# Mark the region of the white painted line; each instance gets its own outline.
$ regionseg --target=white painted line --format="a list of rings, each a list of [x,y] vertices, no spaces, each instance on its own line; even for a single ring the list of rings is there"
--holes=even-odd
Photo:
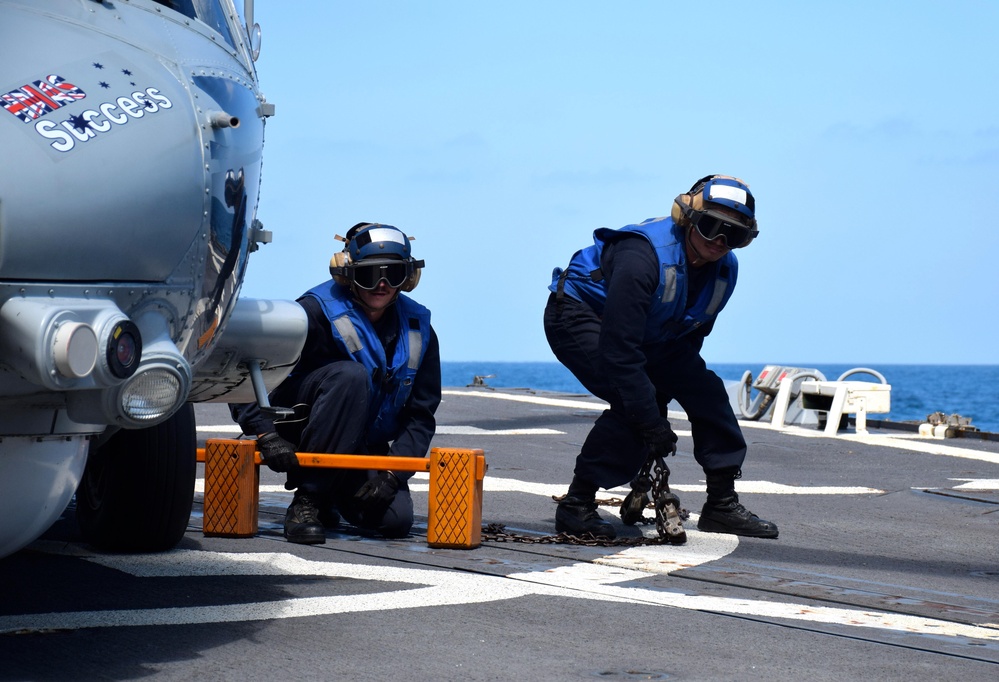
[[[504,400],[549,406],[596,410],[604,411],[608,407],[607,403],[577,400],[548,398],[535,396],[469,391],[443,390],[441,395]]]
[[[506,429],[491,430],[472,426],[452,425],[437,425],[435,435],[476,435],[483,436],[488,435],[519,436],[542,435],[565,435],[565,432],[552,429],[540,428]]]
[[[736,482],[737,492],[741,494],[812,495],[839,495],[884,494],[883,490],[864,487],[808,486],[793,486],[765,481],[753,481],[741,479]],[[564,494],[567,489],[567,483],[547,484],[493,476],[487,474],[483,480],[483,490],[487,492],[516,492],[550,497]],[[681,492],[703,492],[706,485],[702,482],[698,484],[670,484],[670,490]],[[597,493],[599,498],[601,494],[616,495],[622,497],[630,492],[630,487],[617,487]],[[411,479],[409,486],[411,490],[424,492],[429,489],[429,484],[422,484]],[[429,479],[429,474],[420,472],[413,479]]]
[[[999,453],[983,451],[944,445],[937,441],[924,441],[884,434],[869,434],[844,433],[837,436],[839,440],[883,447],[888,447],[922,453],[983,461],[999,465]],[[823,432],[797,427],[791,427],[777,432],[792,436],[815,438],[826,437]],[[746,425],[741,421],[739,425]]]
[[[420,569],[308,560],[285,553],[224,553],[182,549],[155,555],[92,555],[88,561],[141,578],[213,576],[275,576],[302,575],[408,584],[420,587],[362,594],[296,598],[263,602],[187,607],[69,612],[0,616],[0,633],[92,628],[198,624],[253,621],[491,602],[540,595],[648,605],[848,627],[867,628],[937,637],[954,637],[999,642],[999,629],[900,614],[789,602],[694,595],[635,586],[648,572],[611,564],[643,562],[695,565],[719,558],[732,550],[722,543],[680,556],[681,547],[632,547],[599,563],[580,563],[546,570],[497,576],[433,569]]]
[[[552,429],[540,428],[508,429],[490,430],[473,426],[451,425],[437,425],[436,434],[441,435],[492,435],[515,436],[548,435],[565,435],[565,432]],[[197,433],[217,433],[242,434],[241,428],[237,425],[202,425],[197,427]]]
[[[526,395],[453,390],[443,390],[442,395],[479,398],[486,398],[541,405],[547,406],[600,411],[606,410],[609,406],[606,402],[593,400],[560,399]],[[686,414],[682,411],[668,411],[668,417],[675,419],[681,419],[686,420]],[[677,435],[683,435],[681,431],[676,431]]]
[[[955,486],[954,489],[959,490],[988,491],[999,490],[999,479],[976,479],[952,478],[948,480],[959,481],[965,481],[965,483]]]
[[[632,587],[616,587],[612,584],[641,578],[641,571],[627,571],[617,574],[603,574],[600,566],[593,564],[577,564],[539,572],[514,574],[507,577],[552,585],[558,585],[608,597],[617,597],[635,602],[709,612],[783,619],[852,627],[870,628],[932,636],[961,637],[999,642],[999,629],[892,613],[821,606],[809,604],[691,595]]]
[[[197,426],[197,432],[202,433],[223,433],[242,434],[241,427],[235,424],[226,424],[224,425],[211,425]]]
[[[788,485],[766,481],[755,481],[740,479],[735,482],[736,491],[740,494],[749,493],[787,495],[868,495],[873,494],[877,495],[884,494],[884,490],[874,488],[857,486],[802,486]]]
[[[309,575],[423,585],[417,588],[364,594],[285,599],[263,602],[190,607],[91,611],[5,616],[0,617],[0,633],[35,630],[133,626],[197,624],[252,621],[488,602],[535,594],[578,596],[570,590],[554,587],[541,589],[526,582],[451,571],[384,567],[307,560],[285,553],[250,553],[236,554],[182,550],[176,550],[164,554],[146,555],[94,556],[87,559],[95,563],[139,577],[148,577]],[[619,598],[598,596],[596,600],[615,601]]]
[[[754,481],[741,479],[736,482],[737,492],[741,494],[806,495],[862,495],[885,494],[883,490],[865,487],[807,486],[794,486],[765,481]],[[515,492],[547,497],[564,495],[568,483],[549,484],[532,482],[511,478],[498,477],[487,474],[483,480],[483,490],[487,492]],[[418,472],[408,481],[410,490],[416,492],[429,492],[429,474],[425,472]],[[669,489],[679,492],[703,492],[706,486],[702,482],[698,484],[671,484]],[[285,493],[290,497],[293,493],[287,490],[281,485],[262,485],[258,488],[261,493]],[[624,497],[631,488],[617,487],[600,493]],[[204,478],[198,478],[195,482],[195,492],[204,493]]]
[[[258,488],[258,493],[282,493],[287,494],[289,501],[293,495],[293,491],[289,491],[282,485],[278,485],[260,484]],[[196,478],[195,483],[195,492],[203,494],[204,492],[204,478]]]
[[[687,542],[683,545],[666,548],[659,546],[639,546],[627,549],[612,555],[596,558],[593,563],[649,573],[668,575],[672,572],[718,560],[735,551],[739,543],[739,537],[732,535],[700,532],[695,528],[699,514],[692,514],[688,524],[684,524],[684,529],[687,535]],[[646,526],[642,529],[645,536],[651,538],[658,537],[658,532],[654,526]]]

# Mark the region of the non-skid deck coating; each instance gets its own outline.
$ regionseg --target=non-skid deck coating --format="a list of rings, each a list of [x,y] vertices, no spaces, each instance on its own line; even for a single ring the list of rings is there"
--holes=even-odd
[[[704,500],[703,473],[692,458],[689,426],[680,413],[670,415],[681,440],[670,483],[691,515],[686,546],[601,547],[487,542],[475,550],[434,550],[426,546],[426,476],[412,479],[418,524],[411,537],[397,542],[365,538],[348,526],[329,533],[325,546],[293,546],[281,538],[282,515],[291,497],[278,474],[262,469],[260,533],[249,540],[203,537],[199,489],[189,532],[175,551],[151,555],[103,555],[80,543],[69,512],[44,538],[0,564],[0,680],[128,679],[404,679],[518,680],[635,679],[686,680],[999,680],[999,443],[963,440],[924,440],[896,432],[826,437],[814,430],[772,431],[767,425],[745,423],[750,453],[737,489],[746,506],[781,526],[777,541],[699,533],[694,522]],[[482,519],[521,534],[542,536],[554,533],[554,495],[564,494],[579,446],[602,406],[593,397],[458,387],[445,392],[434,446],[483,448],[487,462]],[[200,440],[235,434],[224,405],[199,405],[197,411]],[[656,533],[653,525],[627,529],[606,506],[621,536]],[[600,497],[623,497],[625,490],[601,492]]]

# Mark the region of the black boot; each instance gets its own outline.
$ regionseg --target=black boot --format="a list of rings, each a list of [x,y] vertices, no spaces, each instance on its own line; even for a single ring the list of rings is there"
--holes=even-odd
[[[778,538],[778,529],[775,523],[761,519],[743,506],[740,502],[734,488],[734,481],[742,475],[736,466],[716,471],[706,471],[707,487],[708,496],[701,513],[697,526],[700,531],[731,534],[748,537],[767,538]]]
[[[301,544],[321,544],[326,542],[324,526],[319,519],[319,512],[315,499],[306,493],[296,492],[293,500],[286,513],[284,525],[284,535],[289,542]]]
[[[556,512],[556,532],[579,536],[589,532],[596,537],[611,539],[616,538],[616,533],[612,525],[598,514],[596,499],[582,499],[567,495],[558,505]]]

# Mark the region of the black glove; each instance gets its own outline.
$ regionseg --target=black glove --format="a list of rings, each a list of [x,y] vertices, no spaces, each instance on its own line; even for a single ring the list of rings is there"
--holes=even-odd
[[[297,470],[300,465],[296,455],[294,446],[274,432],[270,432],[257,437],[257,443],[264,463],[272,470],[276,472],[285,472]]]
[[[360,515],[363,522],[370,525],[377,525],[382,519],[398,492],[400,483],[398,478],[392,471],[382,471],[362,485],[354,495],[354,501],[358,506]]]
[[[642,426],[639,430],[639,437],[648,446],[650,456],[657,457],[663,457],[675,455],[678,438],[672,430],[668,421],[665,417],[661,417],[656,421]]]

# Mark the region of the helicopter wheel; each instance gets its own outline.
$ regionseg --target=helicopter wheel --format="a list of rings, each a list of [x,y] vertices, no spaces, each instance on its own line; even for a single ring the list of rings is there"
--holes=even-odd
[[[189,402],[165,422],[145,429],[119,431],[99,447],[92,444],[85,469],[76,494],[76,511],[78,523],[85,540],[99,549],[132,552],[153,552],[171,549],[179,542],[187,528],[192,508],[197,467],[196,452],[196,431],[193,407]]]

